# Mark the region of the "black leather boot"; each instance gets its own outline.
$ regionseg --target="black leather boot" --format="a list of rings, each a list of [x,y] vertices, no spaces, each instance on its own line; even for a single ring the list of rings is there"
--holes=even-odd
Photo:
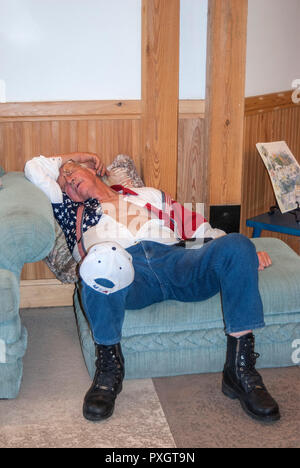
[[[227,356],[223,374],[222,390],[225,395],[232,399],[239,399],[242,407],[247,414],[253,418],[262,422],[273,422],[280,419],[279,409],[278,405],[268,392],[259,373],[256,371],[255,366],[259,354],[254,352],[254,348],[255,340],[253,334],[251,333],[239,338],[228,336],[227,351]]]
[[[100,421],[108,418],[113,414],[116,397],[121,391],[125,372],[124,369],[124,359],[120,344],[112,345],[108,346],[96,344],[96,354],[97,358],[96,363],[96,371],[93,383],[85,397],[83,407],[83,414],[85,418],[91,421]]]

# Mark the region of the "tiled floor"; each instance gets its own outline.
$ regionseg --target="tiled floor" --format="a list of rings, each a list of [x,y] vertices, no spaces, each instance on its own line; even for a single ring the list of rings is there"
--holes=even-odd
[[[83,360],[80,348],[72,308],[56,309],[22,310],[22,320],[29,333],[28,351],[24,359],[24,376],[19,397],[11,401],[0,401],[0,447],[54,447],[159,448],[238,447],[300,447],[300,368],[262,370],[266,385],[281,406],[282,418],[280,422],[266,426],[252,420],[245,415],[238,402],[227,399],[220,391],[221,374],[195,375],[143,380],[125,380],[124,389],[117,400],[115,412],[112,418],[104,422],[96,424],[86,421],[82,416],[82,400],[90,382]]]

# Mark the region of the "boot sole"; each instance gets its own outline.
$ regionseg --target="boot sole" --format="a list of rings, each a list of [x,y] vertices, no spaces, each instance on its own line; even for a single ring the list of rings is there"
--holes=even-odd
[[[83,410],[83,415],[86,420],[93,422],[100,422],[108,419],[113,415],[114,409],[114,407],[111,412],[108,414],[104,416],[99,416],[92,414],[86,412],[84,408]]]
[[[259,416],[256,414],[251,412],[246,406],[243,400],[238,393],[237,393],[231,388],[226,385],[224,381],[222,383],[222,391],[224,395],[233,400],[238,399],[240,403],[242,408],[245,412],[249,416],[257,421],[268,424],[269,423],[273,423],[279,420],[280,420],[280,413],[272,415],[266,416]]]

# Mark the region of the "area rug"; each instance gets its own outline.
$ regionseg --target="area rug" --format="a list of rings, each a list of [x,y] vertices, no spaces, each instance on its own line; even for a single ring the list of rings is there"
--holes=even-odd
[[[24,374],[20,394],[16,400],[0,401],[0,448],[67,448],[71,447],[85,448],[176,447],[151,379],[147,380],[128,380],[124,382],[124,390],[117,399],[115,413],[109,420],[99,423],[87,422],[82,415],[82,404],[84,395],[91,383],[81,353],[72,308],[54,309],[22,310],[22,320],[28,331],[29,337],[28,350],[24,360]]]

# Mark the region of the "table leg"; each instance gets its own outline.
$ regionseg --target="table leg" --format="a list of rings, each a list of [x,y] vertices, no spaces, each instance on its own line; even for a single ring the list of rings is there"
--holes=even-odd
[[[262,228],[258,227],[254,227],[253,230],[252,238],[257,238],[261,236]]]

